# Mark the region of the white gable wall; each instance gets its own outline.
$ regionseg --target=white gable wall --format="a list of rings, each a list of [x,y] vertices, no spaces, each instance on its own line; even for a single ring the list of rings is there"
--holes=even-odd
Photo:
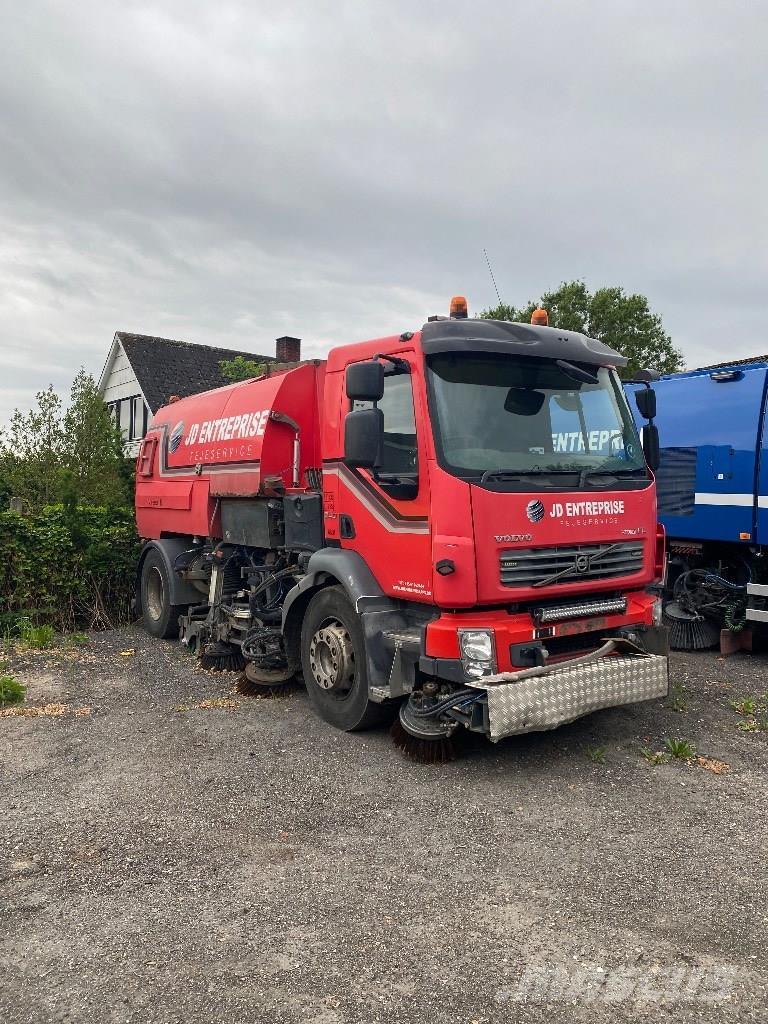
[[[123,348],[119,341],[115,339],[100,382],[100,391],[105,402],[113,412],[124,436],[126,456],[136,457],[141,441],[146,431],[146,426],[151,416],[140,387]]]

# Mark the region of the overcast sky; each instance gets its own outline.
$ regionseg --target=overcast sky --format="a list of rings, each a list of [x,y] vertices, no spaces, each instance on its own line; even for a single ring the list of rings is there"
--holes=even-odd
[[[475,312],[496,300],[481,250],[488,248],[503,300],[521,303],[564,280],[582,276],[590,287],[614,283],[645,294],[691,365],[768,351],[765,327],[768,285],[766,8],[757,2],[590,0],[589,4],[470,0],[269,1],[0,0],[0,421],[50,382],[64,392],[80,364],[98,375],[116,329],[271,353],[276,335],[301,335],[306,355],[322,355],[330,345],[415,328],[431,313],[445,312],[450,294],[466,293]]]

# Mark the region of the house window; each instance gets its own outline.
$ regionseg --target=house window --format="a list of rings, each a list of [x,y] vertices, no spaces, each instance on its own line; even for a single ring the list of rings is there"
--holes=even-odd
[[[146,432],[146,428],[147,424],[145,406],[141,396],[134,396],[128,400],[129,409],[128,440],[139,440],[143,438]]]
[[[107,404],[113,423],[120,429],[125,441],[141,440],[145,436],[148,424],[148,411],[141,395],[117,400]]]

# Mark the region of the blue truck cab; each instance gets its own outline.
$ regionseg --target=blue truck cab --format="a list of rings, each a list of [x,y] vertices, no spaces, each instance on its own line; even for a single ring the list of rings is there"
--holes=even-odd
[[[657,416],[661,453],[657,474],[658,516],[666,530],[669,556],[668,599],[681,603],[686,614],[697,615],[719,626],[733,617],[733,604],[746,603],[745,617],[754,621],[768,621],[768,586],[760,583],[760,560],[768,550],[768,425],[765,418],[768,387],[768,355],[665,376],[652,384],[657,396]],[[644,423],[631,399],[638,427]],[[627,384],[627,392],[636,392],[640,386]],[[720,587],[719,600],[712,598]]]

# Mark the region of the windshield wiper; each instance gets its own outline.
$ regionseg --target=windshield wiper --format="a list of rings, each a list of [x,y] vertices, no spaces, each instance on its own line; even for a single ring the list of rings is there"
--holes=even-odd
[[[484,471],[478,483],[482,484],[494,478],[500,478],[520,482],[534,476],[549,475],[551,471],[538,469],[524,471],[509,469],[493,469]]]
[[[593,476],[613,477],[615,478],[622,475],[644,473],[645,471],[639,467],[632,469],[628,468],[616,469],[597,468],[585,467],[580,471],[578,485],[579,489],[584,489],[585,484],[588,479]]]

